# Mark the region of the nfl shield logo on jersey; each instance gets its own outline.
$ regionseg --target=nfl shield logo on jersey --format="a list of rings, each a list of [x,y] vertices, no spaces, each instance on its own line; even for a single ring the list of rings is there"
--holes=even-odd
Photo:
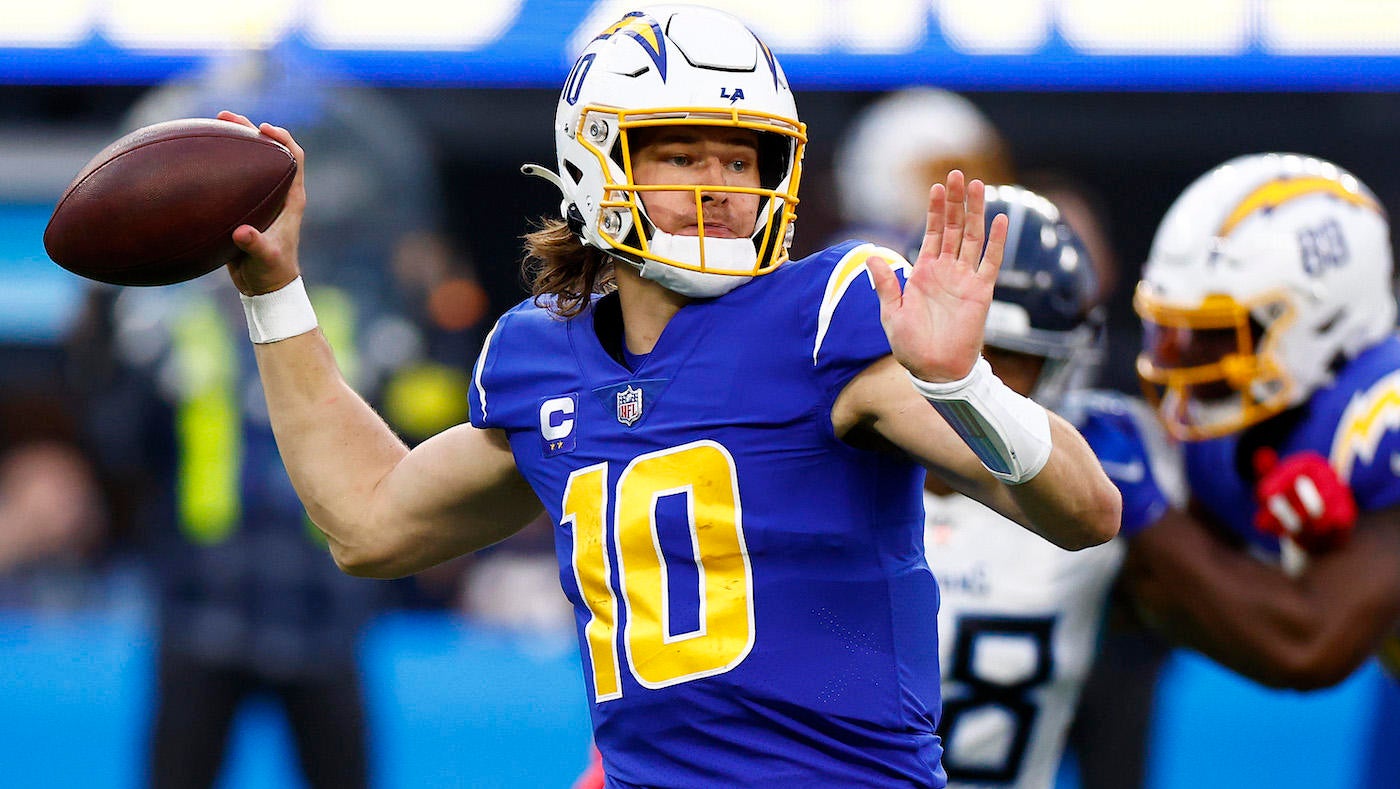
[[[595,388],[593,392],[601,406],[606,410],[614,410],[618,423],[630,429],[650,418],[650,414],[656,411],[670,379],[633,379],[626,381],[620,381]]]
[[[616,393],[616,413],[618,421],[630,428],[641,417],[643,408],[643,391],[628,385],[626,389]]]

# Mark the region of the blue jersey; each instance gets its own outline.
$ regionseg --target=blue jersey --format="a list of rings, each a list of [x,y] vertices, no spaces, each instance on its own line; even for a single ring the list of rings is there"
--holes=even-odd
[[[835,399],[853,377],[890,352],[864,261],[878,247],[848,243],[784,266],[717,299],[693,301],[672,317],[652,352],[631,371],[608,354],[595,329],[600,301],[572,320],[559,320],[527,301],[501,317],[478,366],[471,405],[473,424],[507,432],[517,465],[553,518],[562,587],[573,604],[597,743],[612,787],[733,786],[787,780],[794,786],[944,786],[936,728],[940,705],[936,631],[937,588],[923,555],[921,469],[907,460],[850,447],[834,435],[830,414]],[[880,254],[907,267],[892,251]]]
[[[1400,429],[1400,338],[1393,336],[1356,357],[1343,368],[1332,385],[1313,393],[1298,424],[1277,448],[1280,459],[1307,449],[1326,457],[1341,479],[1349,483],[1361,512],[1375,510],[1400,504]],[[1239,433],[1213,440],[1187,443],[1184,454],[1190,491],[1220,523],[1258,549],[1275,554],[1279,551],[1278,540],[1253,528],[1256,505],[1253,480],[1243,477],[1236,466]]]
[[[1351,487],[1359,510],[1367,512],[1400,505],[1400,338],[1393,336],[1362,353],[1343,368],[1332,385],[1316,392],[1307,403],[1305,415],[1277,450],[1281,458],[1306,449],[1320,453]],[[1243,478],[1235,466],[1238,435],[1187,446],[1186,461],[1191,491],[1219,521],[1258,550],[1278,554],[1278,540],[1255,530],[1252,524],[1256,505],[1251,481]],[[1371,754],[1361,787],[1394,787],[1396,772],[1396,743],[1400,741],[1400,718],[1391,702],[1400,696],[1394,684],[1384,688],[1385,698],[1378,701],[1375,728],[1370,737]],[[1400,635],[1392,634],[1379,651],[1382,665],[1394,676],[1400,676]]]

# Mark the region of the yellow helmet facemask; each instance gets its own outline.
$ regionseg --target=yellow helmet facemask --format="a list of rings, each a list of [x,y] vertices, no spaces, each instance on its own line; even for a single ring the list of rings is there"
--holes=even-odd
[[[769,272],[787,261],[795,217],[806,131],[801,123],[775,115],[735,110],[724,113],[696,108],[651,109],[642,113],[588,106],[581,115],[589,121],[580,125],[578,143],[595,157],[604,176],[603,195],[592,232],[614,252],[638,265],[645,277],[650,270],[665,278],[666,267],[702,274],[746,278]],[[760,186],[749,187],[714,184],[637,184],[633,163],[636,130],[674,126],[747,129],[758,134]],[[704,196],[718,193],[756,195],[760,201],[754,224],[739,238],[707,238],[704,232]],[[693,197],[699,230],[698,236],[677,236],[660,231],[646,214],[644,193],[681,192]],[[602,148],[587,138],[585,129],[595,121],[614,126],[619,130],[612,160]]]
[[[1139,285],[1134,297],[1134,307],[1144,322],[1144,349],[1137,358],[1137,371],[1146,393],[1171,435],[1181,440],[1196,441],[1229,434],[1260,422],[1289,408],[1294,382],[1272,352],[1273,338],[1290,321],[1288,301],[1280,294],[1265,294],[1247,305],[1227,295],[1211,295],[1194,308],[1168,304],[1155,297],[1149,288]],[[1268,327],[1254,316],[1268,315]]]

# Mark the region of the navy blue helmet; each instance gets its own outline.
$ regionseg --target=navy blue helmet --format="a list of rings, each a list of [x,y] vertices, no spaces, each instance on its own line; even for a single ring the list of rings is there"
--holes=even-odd
[[[990,347],[1037,356],[1045,360],[1031,397],[1047,407],[1056,408],[1069,390],[1091,385],[1104,351],[1103,308],[1093,303],[1097,279],[1085,245],[1051,201],[1020,186],[1003,185],[986,187],[986,230],[997,214],[1007,214],[1009,222],[1006,248],[985,330],[985,344]],[[910,260],[917,256],[917,242],[910,253]]]
[[[1058,405],[1068,390],[1090,385],[1104,351],[1103,309],[1092,302],[1098,281],[1086,247],[1051,201],[1018,185],[989,186],[986,191],[986,220],[988,232],[994,216],[1005,212],[1009,221],[1006,248],[985,330],[986,346],[1043,357],[1045,362],[1031,397],[1050,408]]]

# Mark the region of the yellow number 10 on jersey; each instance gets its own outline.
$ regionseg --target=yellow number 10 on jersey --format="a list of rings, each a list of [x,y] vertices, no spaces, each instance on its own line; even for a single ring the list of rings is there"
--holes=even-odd
[[[563,494],[563,523],[573,525],[573,568],[578,587],[591,616],[585,630],[597,703],[622,696],[617,631],[620,598],[627,617],[623,637],[629,670],[642,687],[660,688],[729,671],[747,656],[755,639],[751,569],[743,534],[742,517],[733,458],[721,444],[706,440],[641,455],[629,462],[618,479],[611,529],[608,522],[607,463],[581,468],[571,474]],[[682,494],[686,499],[690,541],[698,582],[698,630],[673,634],[670,622],[671,590],[667,565],[657,530],[656,509],[660,497]],[[609,541],[615,545],[620,581],[617,595],[610,586]]]

